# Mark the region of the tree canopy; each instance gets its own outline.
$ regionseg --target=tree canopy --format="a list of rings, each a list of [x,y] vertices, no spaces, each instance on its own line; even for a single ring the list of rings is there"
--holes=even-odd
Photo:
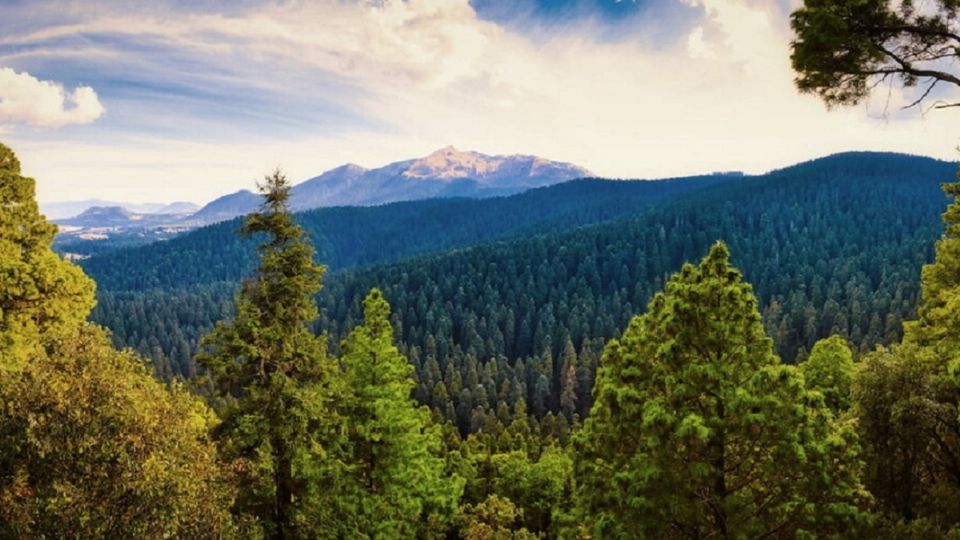
[[[313,296],[319,290],[324,268],[313,262],[313,252],[300,226],[294,221],[287,206],[290,185],[285,176],[276,170],[259,186],[265,200],[260,211],[247,217],[242,233],[246,235],[263,235],[257,250],[260,262],[253,278],[244,282],[236,300],[237,317],[219,324],[205,339],[197,361],[208,370],[226,403],[223,423],[217,435],[225,454],[243,474],[242,488],[234,511],[240,516],[258,520],[266,536],[279,539],[299,537],[312,528],[320,517],[302,512],[309,493],[328,480],[329,471],[313,465],[328,445],[331,428],[336,419],[328,405],[333,392],[330,382],[335,367],[327,355],[325,337],[315,335],[308,325],[318,316]]]
[[[808,392],[797,368],[781,365],[764,330],[753,291],[729,263],[727,246],[718,242],[697,267],[687,263],[650,302],[647,313],[634,318],[621,338],[610,342],[604,352],[594,392],[595,403],[576,441],[576,471],[578,514],[597,538],[700,537],[750,537],[849,534],[866,522],[860,507],[866,502],[858,474],[858,446],[852,426],[836,421],[820,394]]]
[[[10,149],[0,144],[0,536],[18,538],[55,538],[69,535],[88,538],[129,537],[158,539],[174,537],[219,538],[235,532],[227,510],[234,496],[229,476],[219,465],[209,431],[218,421],[207,405],[177,385],[167,387],[154,378],[141,358],[130,352],[116,351],[103,330],[84,322],[93,304],[93,282],[79,269],[50,250],[56,227],[47,223],[37,210],[33,180],[20,175],[18,160]]]
[[[860,102],[878,85],[890,80],[896,80],[905,87],[920,87],[920,94],[911,105],[917,105],[933,93],[938,85],[948,85],[960,90],[960,72],[956,68],[960,52],[960,0],[932,0],[926,3],[907,0],[804,0],[803,6],[792,14],[792,26],[796,35],[792,47],[792,65],[797,74],[796,83],[801,91],[817,94],[829,105],[851,105]],[[934,107],[957,107],[960,102],[938,100]]]

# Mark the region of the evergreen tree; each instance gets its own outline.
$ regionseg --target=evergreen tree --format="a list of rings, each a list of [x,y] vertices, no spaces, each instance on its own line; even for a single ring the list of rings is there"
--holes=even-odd
[[[835,335],[819,341],[814,346],[808,358],[799,366],[808,388],[817,390],[821,392],[828,407],[837,415],[846,411],[850,406],[850,393],[855,369],[853,355],[846,341],[840,336]]]
[[[21,175],[19,161],[11,149],[0,143],[0,369],[16,369],[29,355],[38,353],[41,334],[74,327],[86,319],[94,303],[94,283],[76,266],[63,260],[51,250],[51,246],[57,227],[47,222],[39,212],[35,197],[35,181]]]
[[[780,364],[763,329],[753,292],[729,262],[726,245],[718,242],[698,267],[687,263],[650,302],[647,314],[634,318],[620,340],[613,341],[606,347],[594,391],[595,405],[576,440],[577,456],[575,468],[579,516],[597,538],[696,537],[711,536],[745,538],[851,534],[861,522],[862,491],[858,477],[858,445],[851,427],[836,423],[819,394],[806,391],[802,377],[793,367]]]
[[[858,405],[864,424],[865,440],[872,456],[869,480],[879,499],[886,503],[887,508],[907,520],[922,518],[931,520],[944,531],[960,520],[960,460],[960,317],[960,182],[943,185],[946,193],[954,198],[943,215],[946,230],[936,245],[934,262],[923,267],[921,282],[921,300],[917,310],[917,320],[904,322],[904,345],[889,352],[879,351],[859,384]]]
[[[924,521],[943,533],[960,522],[960,491],[957,487],[957,463],[950,460],[950,444],[956,435],[949,433],[948,427],[955,424],[955,410],[933,399],[936,395],[937,362],[919,346],[904,343],[889,349],[882,348],[865,356],[853,385],[853,411],[857,418],[865,463],[864,481],[877,502],[877,507],[893,519],[907,522]]]
[[[374,289],[364,300],[364,323],[352,331],[341,345],[341,362],[348,396],[342,404],[344,414],[349,420],[347,454],[338,458],[349,464],[349,479],[344,492],[338,494],[339,503],[346,513],[338,520],[344,525],[339,537],[368,538],[426,538],[441,535],[452,520],[463,486],[462,478],[445,476],[440,426],[430,424],[430,412],[414,402],[411,395],[414,385],[412,367],[394,345],[389,305],[378,290]]]
[[[560,410],[568,421],[572,421],[577,410],[578,391],[577,364],[577,356],[572,342],[568,337],[566,341],[562,355],[562,360],[560,374],[560,387],[559,398]]]
[[[208,433],[218,420],[206,404],[176,385],[169,389],[153,378],[140,359],[131,353],[114,350],[103,330],[84,326],[47,344],[48,354],[33,355],[19,373],[0,372],[0,538],[222,538],[234,532],[229,511],[234,491],[216,457],[216,448]]]
[[[233,496],[208,433],[217,420],[208,407],[179,387],[166,388],[154,379],[136,355],[114,350],[105,331],[84,322],[93,304],[93,283],[74,265],[59,258],[50,248],[55,230],[38,212],[33,196],[34,180],[20,176],[18,160],[8,148],[0,144],[0,538],[222,538],[234,532],[227,509]]]
[[[308,325],[318,317],[314,296],[319,290],[324,268],[313,262],[313,250],[288,209],[290,185],[285,176],[276,170],[259,187],[265,201],[260,212],[247,217],[241,233],[262,240],[257,249],[260,262],[253,279],[245,281],[236,299],[236,318],[219,324],[203,341],[204,350],[197,357],[224,394],[237,398],[227,409],[218,436],[225,453],[245,475],[235,511],[258,518],[269,538],[290,538],[300,536],[323,516],[303,514],[302,507],[309,491],[324,489],[318,486],[335,474],[330,471],[321,472],[315,462],[326,448],[335,419],[328,404],[334,390],[333,365],[327,355],[325,337],[314,335]]]

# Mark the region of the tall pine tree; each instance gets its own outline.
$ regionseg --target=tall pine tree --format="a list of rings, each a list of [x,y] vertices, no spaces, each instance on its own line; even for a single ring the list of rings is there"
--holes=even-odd
[[[837,424],[820,394],[807,391],[801,374],[793,367],[781,365],[763,328],[754,294],[728,260],[727,246],[718,242],[699,266],[685,265],[650,302],[647,314],[634,318],[622,337],[606,347],[594,391],[595,403],[576,442],[576,496],[580,518],[596,538],[691,537],[752,538],[849,533],[860,523],[861,488],[858,478],[857,443],[851,427]]]
[[[220,323],[204,340],[198,359],[227,397],[237,397],[225,412],[224,423],[218,433],[224,451],[246,475],[235,511],[260,519],[266,535],[277,539],[301,537],[320,516],[304,514],[301,509],[309,491],[317,489],[323,475],[312,477],[309,482],[305,470],[317,475],[314,463],[323,453],[335,420],[328,405],[335,367],[327,355],[325,337],[314,335],[309,326],[318,316],[314,295],[319,291],[324,268],[313,262],[313,250],[288,208],[290,185],[285,176],[276,170],[259,187],[265,201],[260,212],[247,217],[241,233],[262,240],[257,249],[260,263],[253,278],[244,282],[236,300],[237,314],[233,320]]]
[[[413,368],[394,344],[389,305],[378,290],[374,289],[363,302],[364,320],[362,325],[354,329],[342,343],[342,363],[347,399],[341,403],[345,417],[349,418],[347,453],[339,458],[349,464],[349,478],[336,503],[343,508],[341,537],[362,538],[429,538],[441,536],[452,521],[463,486],[462,478],[445,476],[440,426],[431,424],[429,410],[416,404],[411,395],[414,385]]]

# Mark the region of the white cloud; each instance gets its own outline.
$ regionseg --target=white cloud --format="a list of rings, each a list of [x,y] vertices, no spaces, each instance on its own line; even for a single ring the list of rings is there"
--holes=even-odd
[[[45,128],[56,128],[72,124],[84,124],[92,122],[101,116],[105,111],[95,91],[88,86],[78,86],[72,91],[66,90],[60,83],[39,80],[26,72],[19,73],[10,68],[0,67],[0,124],[24,124]]]
[[[0,44],[32,44],[15,50],[44,52],[72,35],[125,34],[147,43],[160,43],[191,59],[190,70],[207,65],[232,76],[256,73],[243,81],[249,94],[290,95],[295,103],[314,95],[373,122],[328,130],[323,126],[281,139],[269,135],[257,141],[238,140],[233,126],[221,116],[206,120],[223,124],[224,137],[165,139],[146,133],[81,148],[71,141],[27,141],[25,167],[33,162],[45,199],[73,198],[94,183],[138,198],[202,200],[251,183],[252,179],[279,163],[298,181],[348,160],[370,166],[427,153],[448,144],[495,153],[525,152],[578,163],[604,176],[655,177],[736,169],[757,172],[837,151],[858,149],[906,151],[954,159],[958,133],[949,113],[896,113],[904,97],[896,91],[859,108],[829,111],[813,96],[800,95],[794,87],[789,58],[790,31],[784,3],[767,0],[676,0],[703,11],[691,34],[653,49],[645,39],[597,39],[595,22],[571,23],[548,36],[539,31],[535,38],[479,18],[466,0],[419,0],[352,3],[330,1],[273,3],[239,14],[185,13],[172,20],[153,13],[131,15],[104,7],[94,17],[85,12],[70,26],[41,28],[31,34],[0,36]],[[103,70],[115,65],[136,66],[137,54],[166,54],[165,49],[129,52],[119,47],[104,51],[111,40],[84,40],[92,58],[104,57]],[[362,91],[333,96],[316,94],[330,75]],[[161,78],[177,81],[185,68],[174,60],[151,58],[151,69],[166,69]],[[149,102],[143,109],[167,115],[164,103]],[[28,66],[32,52],[18,52],[17,62]],[[638,19],[638,25],[658,23]]]

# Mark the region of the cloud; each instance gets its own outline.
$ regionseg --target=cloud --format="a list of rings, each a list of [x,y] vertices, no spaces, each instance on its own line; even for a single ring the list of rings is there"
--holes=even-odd
[[[830,112],[813,96],[797,94],[789,61],[789,10],[796,0],[657,0],[665,7],[619,22],[615,37],[589,18],[531,30],[482,18],[467,0],[385,0],[354,2],[330,1],[241,4],[228,13],[199,10],[176,11],[157,1],[145,12],[126,12],[115,3],[68,5],[59,19],[41,10],[58,11],[56,3],[14,18],[31,18],[28,31],[0,32],[0,62],[33,72],[58,73],[57,68],[74,69],[60,79],[100,76],[91,82],[111,104],[111,121],[94,124],[75,140],[18,136],[49,199],[72,198],[98,184],[129,198],[204,199],[242,186],[279,163],[296,179],[305,179],[348,160],[370,166],[423,154],[448,144],[494,153],[523,152],[578,163],[604,176],[648,178],[735,169],[758,172],[836,151],[857,149],[894,150],[955,158],[956,129],[948,113],[920,116],[917,111],[899,112],[897,106],[908,101],[896,90],[861,107]],[[664,27],[676,30],[669,38],[653,43],[650,37],[671,34]]]
[[[44,128],[57,128],[73,124],[87,124],[99,118],[105,111],[95,91],[88,86],[78,86],[72,91],[66,90],[60,83],[40,80],[25,72],[17,72],[10,68],[0,67],[0,124],[24,124]]]

